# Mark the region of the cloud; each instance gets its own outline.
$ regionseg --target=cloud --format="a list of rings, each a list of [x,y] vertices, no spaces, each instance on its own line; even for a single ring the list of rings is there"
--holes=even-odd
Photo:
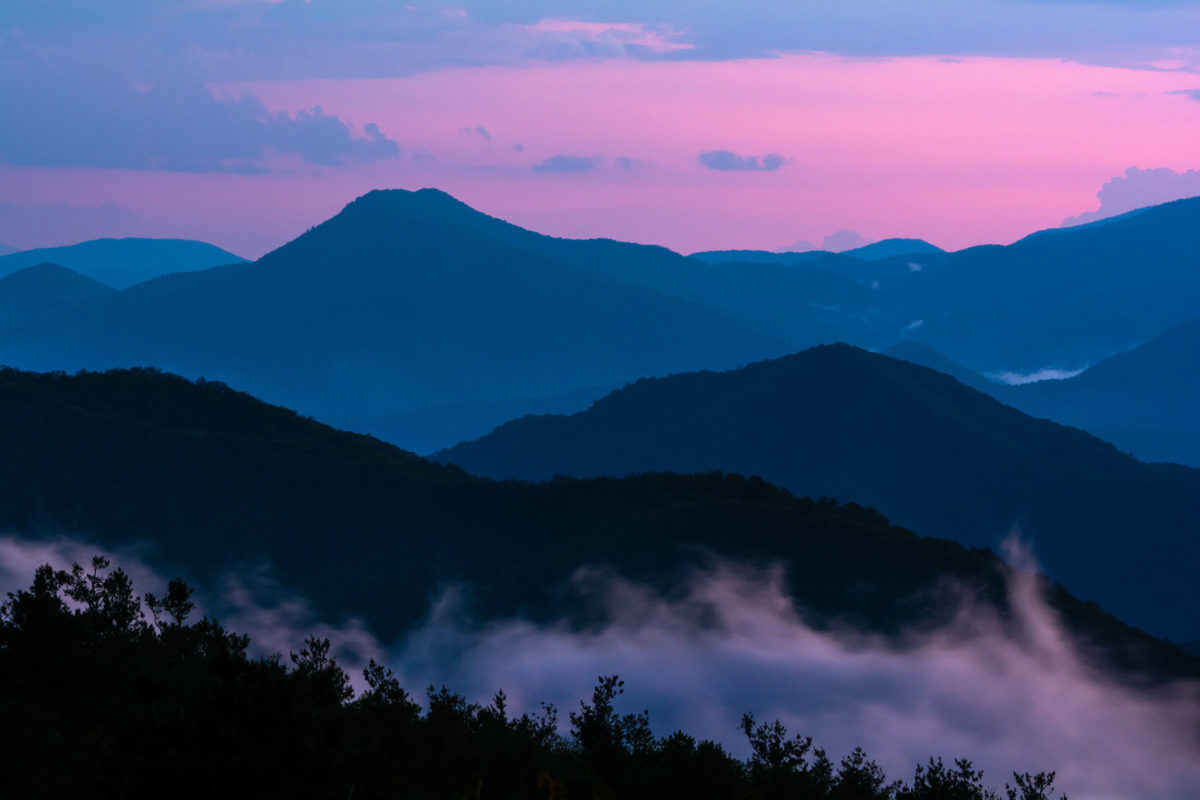
[[[1122,176],[1116,176],[1103,185],[1097,195],[1100,201],[1099,209],[1068,218],[1061,223],[1064,227],[1082,224],[1119,215],[1136,209],[1200,195],[1200,170],[1191,170],[1180,172],[1167,168],[1145,169],[1130,166]]]
[[[553,173],[581,173],[593,171],[603,162],[603,157],[598,156],[584,157],[564,155],[556,155],[545,159],[532,168],[534,172]]]
[[[1166,93],[1170,95],[1182,95],[1194,100],[1200,101],[1200,88],[1196,89],[1171,91]]]
[[[864,246],[868,243],[867,239],[857,231],[849,230],[840,230],[823,238],[822,249],[834,252],[841,252]]]
[[[1058,368],[1044,368],[1028,373],[1022,373],[1007,371],[992,373],[986,373],[986,377],[998,382],[1010,385],[1021,385],[1045,381],[1070,379],[1082,373],[1084,369],[1069,370]]]
[[[149,169],[191,172],[257,173],[267,171],[269,154],[293,155],[312,165],[337,166],[348,162],[398,158],[400,145],[369,122],[358,136],[339,117],[325,114],[319,106],[292,114],[268,111],[254,95],[216,97],[200,83],[184,80],[135,86],[109,74],[67,74],[55,68],[7,90],[5,99],[6,121],[0,128],[0,163],[26,166]]]
[[[891,0],[850,0],[837,4],[807,0],[782,5],[774,0],[750,0],[723,4],[649,0],[620,10],[604,0],[547,0],[502,4],[489,0],[465,0],[450,8],[443,4],[403,4],[390,0],[312,0],[308,2],[224,2],[217,0],[125,0],[116,4],[79,0],[39,0],[35,2],[0,4],[0,37],[10,49],[27,44],[58,57],[79,55],[98,63],[117,59],[156,75],[187,65],[204,81],[224,81],[401,77],[441,68],[520,64],[528,61],[607,58],[655,60],[689,58],[712,60],[773,57],[780,52],[818,51],[858,57],[925,55],[938,57],[987,56],[1066,58],[1092,64],[1150,66],[1170,58],[1193,70],[1200,64],[1194,33],[1200,10],[1186,0],[1095,0],[1072,3],[1058,0],[930,0],[900,5]]]
[[[627,171],[632,171],[641,165],[642,161],[629,157],[617,157],[614,161],[618,167]]]
[[[686,592],[670,599],[611,575],[584,570],[574,580],[588,596],[603,598],[608,624],[582,632],[564,624],[538,625],[515,619],[477,629],[457,616],[452,598],[438,608],[427,624],[391,651],[390,665],[414,687],[440,681],[480,701],[502,686],[516,707],[534,708],[543,699],[568,708],[587,693],[593,675],[618,673],[626,680],[628,709],[649,708],[652,724],[660,735],[678,728],[717,740],[744,756],[745,746],[734,733],[739,714],[752,710],[761,721],[777,718],[841,756],[860,744],[895,777],[911,775],[912,766],[931,755],[970,757],[996,782],[1015,771],[1058,770],[1058,785],[1074,798],[1195,798],[1200,781],[1200,748],[1194,730],[1200,718],[1200,688],[1190,684],[1140,690],[1110,682],[1088,667],[1041,598],[1041,586],[1031,574],[1015,572],[1010,588],[1013,616],[1007,621],[963,596],[957,622],[951,628],[892,641],[847,631],[831,632],[811,628],[788,600],[782,568],[762,570],[721,564],[695,574]]]
[[[774,171],[786,164],[787,160],[778,154],[769,154],[762,156],[741,156],[729,150],[714,150],[700,153],[698,157],[699,163],[705,168],[721,171]]]
[[[1018,548],[1010,554],[1009,609],[1003,616],[963,589],[954,594],[957,613],[948,627],[887,638],[844,629],[816,629],[792,603],[783,566],[751,567],[715,560],[667,596],[603,570],[578,570],[566,593],[596,612],[591,626],[509,619],[480,624],[464,614],[457,590],[450,590],[433,606],[425,622],[393,643],[381,643],[360,620],[322,621],[302,598],[278,585],[266,569],[224,578],[200,600],[232,629],[250,634],[259,653],[296,649],[310,633],[331,638],[343,666],[356,671],[369,657],[388,663],[411,692],[442,683],[478,703],[503,687],[515,711],[535,710],[543,699],[569,710],[589,694],[596,675],[618,673],[626,682],[623,710],[649,709],[651,724],[660,736],[680,728],[747,755],[736,725],[741,713],[752,711],[759,720],[781,719],[791,731],[811,736],[836,759],[860,745],[896,779],[930,756],[971,758],[990,784],[1001,785],[1012,771],[1056,770],[1056,785],[1077,800],[1194,800],[1200,796],[1200,685],[1180,683],[1150,687],[1119,682],[1096,672],[1044,601],[1042,580]],[[70,539],[47,543],[0,537],[0,593],[28,585],[34,566],[47,561],[58,566],[90,558],[95,549]],[[164,581],[143,562],[127,556],[115,561],[133,574],[137,591],[159,591]]]
[[[587,56],[618,57],[655,56],[693,50],[694,44],[682,41],[683,32],[670,25],[655,25],[639,22],[604,22],[551,18],[547,18],[522,28],[536,37],[529,47],[528,53],[544,58],[565,58]]]
[[[477,125],[472,127],[464,127],[459,132],[466,136],[477,136],[488,142],[492,142],[492,135],[481,125]]]
[[[78,206],[60,202],[49,204],[21,204],[2,202],[0,206],[0,240],[20,249],[65,245],[96,238],[146,235],[147,227],[131,209],[110,203],[94,206]]]

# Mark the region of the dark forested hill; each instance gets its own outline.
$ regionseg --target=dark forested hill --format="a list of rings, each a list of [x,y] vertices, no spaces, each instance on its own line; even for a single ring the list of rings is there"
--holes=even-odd
[[[1182,639],[1195,638],[1200,590],[1193,577],[1200,551],[1200,472],[1170,465],[1146,465],[1082,431],[1034,419],[944,375],[910,363],[841,345],[822,347],[726,373],[703,372],[640,381],[597,401],[589,410],[570,416],[528,417],[512,421],[484,438],[439,453],[437,458],[481,475],[534,479],[560,474],[579,476],[620,475],[655,470],[687,472],[720,469],[761,476],[796,493],[863,501],[913,529],[979,546],[995,545],[1016,528],[1031,540],[1051,576],[1146,629]]]
[[[199,270],[215,266],[240,262],[245,260],[213,245],[198,241],[165,239],[124,238],[91,240],[73,245],[20,251],[0,257],[0,275],[45,262],[59,264],[107,285],[121,289],[151,278],[170,273]]]
[[[935,596],[947,576],[978,588],[985,600],[1003,605],[1002,564],[991,553],[914,535],[861,506],[797,498],[760,480],[717,474],[558,481],[543,484],[497,483],[442,467],[368,437],[342,433],[213,383],[196,383],[146,370],[67,376],[4,371],[0,380],[0,528],[38,537],[73,535],[110,547],[134,546],[157,567],[202,582],[242,565],[270,564],[284,583],[311,598],[322,612],[359,614],[385,636],[419,620],[441,583],[466,581],[472,609],[483,617],[520,612],[537,616],[571,609],[561,587],[578,566],[598,564],[666,589],[706,552],[758,563],[780,561],[787,566],[789,590],[817,621],[839,620],[877,630],[935,623],[949,612]],[[1077,632],[1101,644],[1118,646],[1117,658],[1170,671],[1196,669],[1177,650],[1155,643],[1058,589],[1052,598]]]
[[[64,267],[53,264],[44,263],[22,269],[0,278],[0,327],[27,322],[83,302],[111,294],[114,290],[108,286]]]

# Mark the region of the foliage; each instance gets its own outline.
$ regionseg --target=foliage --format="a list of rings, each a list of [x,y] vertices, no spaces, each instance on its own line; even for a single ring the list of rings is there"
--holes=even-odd
[[[484,707],[444,688],[428,690],[424,710],[406,693],[391,670],[371,660],[363,674],[368,688],[355,699],[346,672],[337,664],[329,640],[309,638],[287,667],[279,656],[256,660],[247,655],[248,639],[229,632],[207,616],[193,623],[190,587],[172,580],[165,598],[137,597],[127,574],[97,557],[89,569],[38,567],[29,589],[11,593],[0,611],[0,725],[0,783],[11,796],[68,797],[201,797],[224,796],[474,798],[773,798],[849,800],[995,800],[965,759],[949,771],[939,759],[917,769],[912,786],[888,782],[881,769],[857,749],[836,769],[809,737],[791,736],[779,722],[757,725],[749,714],[741,722],[753,754],[743,762],[712,741],[698,741],[682,731],[655,738],[647,712],[623,714],[615,706],[624,684],[617,676],[600,676],[590,699],[569,715],[570,734],[560,735],[555,707],[543,705],[540,715],[514,715],[502,690]],[[1006,787],[1008,800],[1049,800],[1053,791],[1053,773],[1015,774],[1016,787]]]

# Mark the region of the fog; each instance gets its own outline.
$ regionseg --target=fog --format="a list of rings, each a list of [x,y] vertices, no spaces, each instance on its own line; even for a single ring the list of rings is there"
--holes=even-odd
[[[627,684],[619,711],[649,710],[652,726],[660,736],[680,727],[698,737],[716,739],[741,756],[747,752],[736,722],[747,711],[763,722],[778,718],[793,732],[811,736],[836,760],[860,745],[895,778],[910,779],[913,767],[931,756],[971,758],[991,785],[1001,787],[1012,771],[1056,770],[1056,785],[1076,800],[1200,798],[1200,686],[1180,683],[1147,690],[1119,683],[1089,668],[1042,597],[1042,585],[1018,550],[1009,555],[1015,566],[1009,589],[1013,613],[1007,621],[959,591],[954,622],[941,630],[887,639],[846,630],[822,631],[809,624],[786,595],[783,567],[760,569],[719,562],[693,573],[684,592],[667,597],[614,575],[590,569],[577,571],[572,588],[601,599],[608,616],[604,626],[586,630],[514,619],[476,625],[466,616],[452,588],[433,606],[425,623],[397,642],[380,643],[361,619],[317,620],[304,600],[274,584],[268,571],[228,577],[201,598],[206,609],[219,612],[227,627],[251,635],[259,652],[297,650],[309,633],[333,639],[343,666],[357,671],[368,658],[384,659],[418,698],[427,685],[445,686],[481,703],[502,687],[514,708],[536,711],[540,700],[556,703],[563,721],[601,674],[619,674]],[[71,541],[43,544],[0,538],[0,590],[27,585],[36,563],[62,564],[88,559],[96,549]],[[133,576],[138,592],[156,591],[163,582],[147,565],[128,554],[113,558]]]

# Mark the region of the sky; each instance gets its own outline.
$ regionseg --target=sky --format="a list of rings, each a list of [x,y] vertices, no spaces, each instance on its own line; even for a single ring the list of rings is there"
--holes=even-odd
[[[139,0],[100,4],[84,0],[9,0],[0,11],[0,241],[14,247],[50,246],[103,236],[164,236],[203,239],[252,259],[294,237],[370,189],[438,187],[487,212],[548,234],[652,242],[685,252],[723,248],[784,249],[852,230],[866,242],[894,236],[921,237],[948,249],[1016,239],[1034,230],[1094,219],[1200,191],[1200,5],[1191,2],[1090,0],[809,1],[562,0],[423,2],[384,0]]]

